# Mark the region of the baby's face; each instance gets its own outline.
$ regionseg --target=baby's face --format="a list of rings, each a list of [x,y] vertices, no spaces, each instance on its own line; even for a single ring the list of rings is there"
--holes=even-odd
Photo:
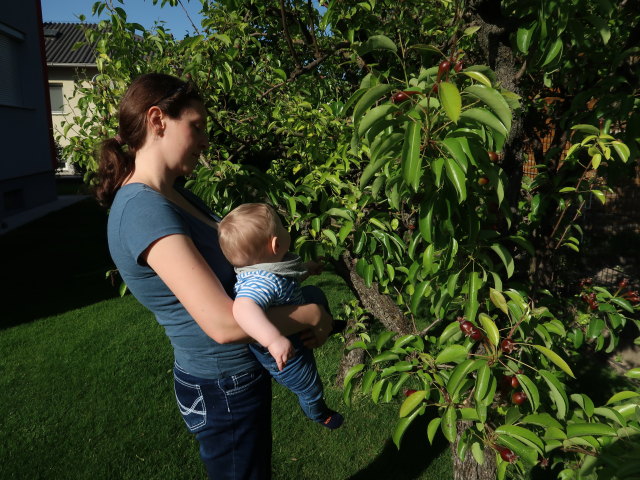
[[[277,217],[276,222],[276,234],[278,241],[279,248],[278,253],[279,261],[283,258],[289,250],[291,243],[291,238],[289,233],[283,225],[279,217]]]

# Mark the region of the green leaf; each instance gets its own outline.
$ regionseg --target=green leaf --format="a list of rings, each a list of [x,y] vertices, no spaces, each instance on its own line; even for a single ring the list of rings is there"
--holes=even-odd
[[[604,46],[609,42],[611,36],[611,32],[608,25],[607,21],[595,15],[588,15],[586,18],[598,30],[601,36]]]
[[[495,306],[500,309],[503,313],[508,314],[508,307],[505,298],[502,293],[498,290],[490,288],[490,299]]]
[[[350,368],[345,376],[343,384],[343,386],[345,386],[350,383],[353,377],[361,371],[362,371],[365,365],[363,364],[357,364]]]
[[[471,451],[474,458],[478,464],[483,465],[484,461],[484,453],[483,448],[478,441],[474,441],[471,446]]]
[[[417,313],[417,310],[421,302],[425,296],[425,294],[430,287],[430,281],[424,281],[417,285],[411,298],[411,302],[410,307],[412,312],[415,314]]]
[[[571,127],[572,130],[577,130],[586,133],[594,135],[600,135],[600,130],[596,127],[592,125],[586,124],[578,124]]]
[[[499,344],[500,338],[499,332],[497,327],[493,320],[488,315],[484,313],[480,313],[478,317],[483,328],[487,335],[488,339],[493,346],[497,346]]]
[[[457,417],[455,409],[453,406],[449,406],[442,417],[442,421],[440,425],[443,433],[445,437],[450,443],[454,443],[456,436],[456,423]]]
[[[458,164],[454,160],[450,159],[445,159],[445,166],[447,177],[453,185],[456,190],[458,198],[458,202],[461,203],[465,200],[467,196],[466,187],[466,178],[464,173]]]
[[[400,418],[405,417],[412,412],[423,402],[426,397],[426,390],[419,390],[406,397],[401,406],[399,412]]]
[[[454,368],[454,369],[450,376],[446,386],[447,391],[449,392],[451,396],[455,395],[457,389],[467,375],[471,371],[478,366],[475,360],[466,359]]]
[[[334,232],[330,230],[326,229],[322,230],[322,234],[328,238],[331,243],[336,247],[338,243],[337,238]]]
[[[448,118],[455,123],[457,123],[461,115],[461,109],[462,103],[460,93],[457,88],[453,83],[442,81],[438,87],[438,93],[440,101]]]
[[[465,316],[469,322],[474,322],[475,320],[477,311],[479,307],[478,296],[478,291],[482,284],[478,272],[473,272],[469,275],[468,288],[468,297],[465,309]]]
[[[522,418],[519,422],[526,424],[531,424],[540,426],[545,427],[554,427],[558,429],[562,429],[562,425],[556,420],[547,413],[542,413],[540,414],[536,414],[528,415]]]
[[[368,394],[371,389],[373,382],[377,376],[377,371],[373,370],[369,370],[363,375],[361,390],[362,388],[362,393],[367,394]]]
[[[428,439],[430,444],[433,444],[433,440],[436,432],[441,423],[442,419],[441,417],[435,417],[430,421],[428,425],[427,430]]]
[[[593,436],[617,436],[616,429],[608,425],[599,423],[576,423],[567,425],[567,436],[570,437]]]
[[[573,394],[569,397],[573,400],[581,407],[588,417],[593,416],[594,410],[594,406],[593,402],[587,395],[583,394]]]
[[[491,249],[496,253],[503,263],[506,269],[507,277],[509,278],[513,275],[515,266],[512,256],[504,246],[496,243],[491,246]]]
[[[488,87],[491,87],[491,82],[489,78],[482,73],[477,71],[473,71],[465,70],[460,73],[462,73]]]
[[[607,405],[631,398],[640,396],[640,392],[628,391],[623,391],[615,394],[606,402]]]
[[[468,353],[464,346],[456,344],[448,346],[439,353],[435,360],[435,364],[440,364],[452,362],[455,363],[459,363],[466,359]]]
[[[610,143],[610,144],[624,163],[625,163],[629,160],[630,152],[629,147],[625,144],[617,140]]]
[[[529,430],[525,428],[514,425],[503,425],[496,428],[495,431],[498,435],[508,435],[517,439],[535,449],[542,455],[544,454],[544,444],[538,436]]]
[[[606,199],[604,194],[602,191],[593,189],[595,190],[591,190],[591,192],[600,202],[600,203],[604,205],[606,201]]]
[[[640,367],[636,367],[638,368],[633,368],[629,370],[625,373],[625,376],[636,379],[640,379]]]
[[[390,361],[398,360],[399,356],[397,354],[390,352],[384,352],[372,358],[371,363],[373,364]]]
[[[373,126],[376,122],[385,118],[389,114],[399,110],[398,106],[394,104],[384,104],[373,108],[366,113],[359,123],[357,131],[358,136],[362,137],[366,131]]]
[[[497,437],[497,443],[508,448],[521,458],[527,465],[532,466],[536,464],[537,460],[537,454],[536,450],[531,448],[527,445],[524,444],[519,440],[511,436],[502,434]]]
[[[562,370],[574,379],[575,377],[572,371],[566,362],[557,354],[551,350],[546,347],[538,345],[531,345],[535,348],[542,353],[552,362]]]
[[[401,418],[399,420],[392,436],[393,441],[397,448],[400,449],[401,440],[406,430],[416,417],[421,414],[422,409],[416,409],[409,417]]]
[[[539,373],[549,386],[550,390],[550,394],[553,401],[557,408],[558,413],[557,416],[561,419],[565,417],[568,407],[568,399],[563,385],[551,372],[544,370],[539,370]]]
[[[375,346],[377,351],[380,352],[385,344],[392,338],[396,335],[396,332],[388,331],[383,331],[377,338]]]
[[[491,369],[485,361],[480,367],[477,374],[474,395],[476,402],[480,402],[486,395],[490,380],[492,376]]]
[[[620,426],[625,427],[626,425],[626,421],[622,415],[617,411],[612,408],[606,407],[598,407],[594,409],[594,413],[601,416],[605,417],[619,424]]]
[[[538,408],[540,403],[540,399],[539,392],[537,387],[530,378],[523,374],[515,374],[521,386],[525,393],[533,411],[535,412]]]
[[[547,65],[555,60],[560,57],[562,53],[563,45],[562,39],[563,38],[559,37],[551,44],[548,50],[542,66],[543,67]]]
[[[442,143],[464,172],[466,173],[467,167],[467,158],[465,153],[461,144],[461,137],[446,137],[442,142]]]
[[[522,53],[527,54],[529,49],[535,28],[536,27],[525,28],[520,28],[518,29],[516,37],[516,43],[518,48]]]
[[[610,299],[611,302],[616,304],[617,305],[630,313],[634,312],[633,308],[630,303],[626,300],[618,297],[614,297]]]
[[[477,108],[471,108],[462,112],[460,117],[466,120],[471,120],[485,125],[504,137],[508,137],[508,131],[504,124],[492,113],[485,109]]]
[[[397,48],[393,41],[387,37],[383,35],[373,35],[366,40],[361,46],[357,48],[358,55],[362,56],[373,51],[378,50],[384,50],[389,51],[394,53],[397,52]]]
[[[386,84],[380,84],[367,90],[359,99],[354,109],[353,118],[354,125],[357,126],[363,114],[375,103],[394,88],[392,85]]]
[[[421,123],[417,121],[409,121],[405,133],[401,163],[403,180],[415,191],[417,191],[422,173],[422,157],[420,152],[421,138]]]
[[[471,85],[463,91],[479,99],[483,102],[495,113],[499,120],[503,123],[507,130],[511,130],[512,116],[511,111],[505,99],[498,91],[493,88],[480,85]]]

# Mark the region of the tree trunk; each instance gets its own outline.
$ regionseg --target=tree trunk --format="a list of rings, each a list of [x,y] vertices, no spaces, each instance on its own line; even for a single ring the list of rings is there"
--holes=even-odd
[[[336,272],[346,281],[362,305],[371,315],[382,323],[387,330],[394,331],[400,334],[413,333],[413,327],[390,296],[380,293],[377,284],[373,283],[370,287],[366,286],[363,279],[355,272],[355,262],[347,251],[336,264]],[[347,352],[342,358],[336,381],[338,385],[342,384],[346,373],[352,366],[363,362],[364,356],[364,351],[358,349]],[[356,334],[347,335],[347,346],[358,340]]]
[[[455,443],[451,445],[451,449],[453,465],[453,480],[495,480],[496,476],[496,464],[495,453],[493,449],[487,446],[484,449],[484,461],[483,465],[479,465],[473,457],[470,451],[467,451],[463,462],[457,455],[458,442],[461,436],[472,424],[472,422],[465,421],[457,423],[457,435]]]

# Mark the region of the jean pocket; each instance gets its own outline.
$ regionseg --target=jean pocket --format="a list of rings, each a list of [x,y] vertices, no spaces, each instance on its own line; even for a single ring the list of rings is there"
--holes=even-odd
[[[264,370],[255,370],[253,371],[234,375],[219,380],[219,388],[227,395],[232,395],[241,393],[253,387],[262,380],[266,373]]]
[[[188,383],[174,375],[174,388],[178,407],[181,414],[189,431],[193,433],[206,424],[206,406],[200,385]]]

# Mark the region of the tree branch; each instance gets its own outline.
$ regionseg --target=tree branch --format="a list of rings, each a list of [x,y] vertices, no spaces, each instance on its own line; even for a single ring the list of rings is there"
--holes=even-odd
[[[324,53],[313,61],[303,66],[296,68],[289,76],[286,80],[275,85],[264,92],[257,98],[260,100],[278,88],[293,81],[300,76],[313,70],[314,69],[332,55],[337,52],[349,46],[350,42],[341,42],[336,45],[332,51]]]
[[[301,69],[301,65],[294,48],[292,40],[289,32],[288,27],[286,20],[286,14],[285,9],[284,0],[279,1],[280,6],[280,10],[282,26],[285,39],[293,59],[297,69]]]

